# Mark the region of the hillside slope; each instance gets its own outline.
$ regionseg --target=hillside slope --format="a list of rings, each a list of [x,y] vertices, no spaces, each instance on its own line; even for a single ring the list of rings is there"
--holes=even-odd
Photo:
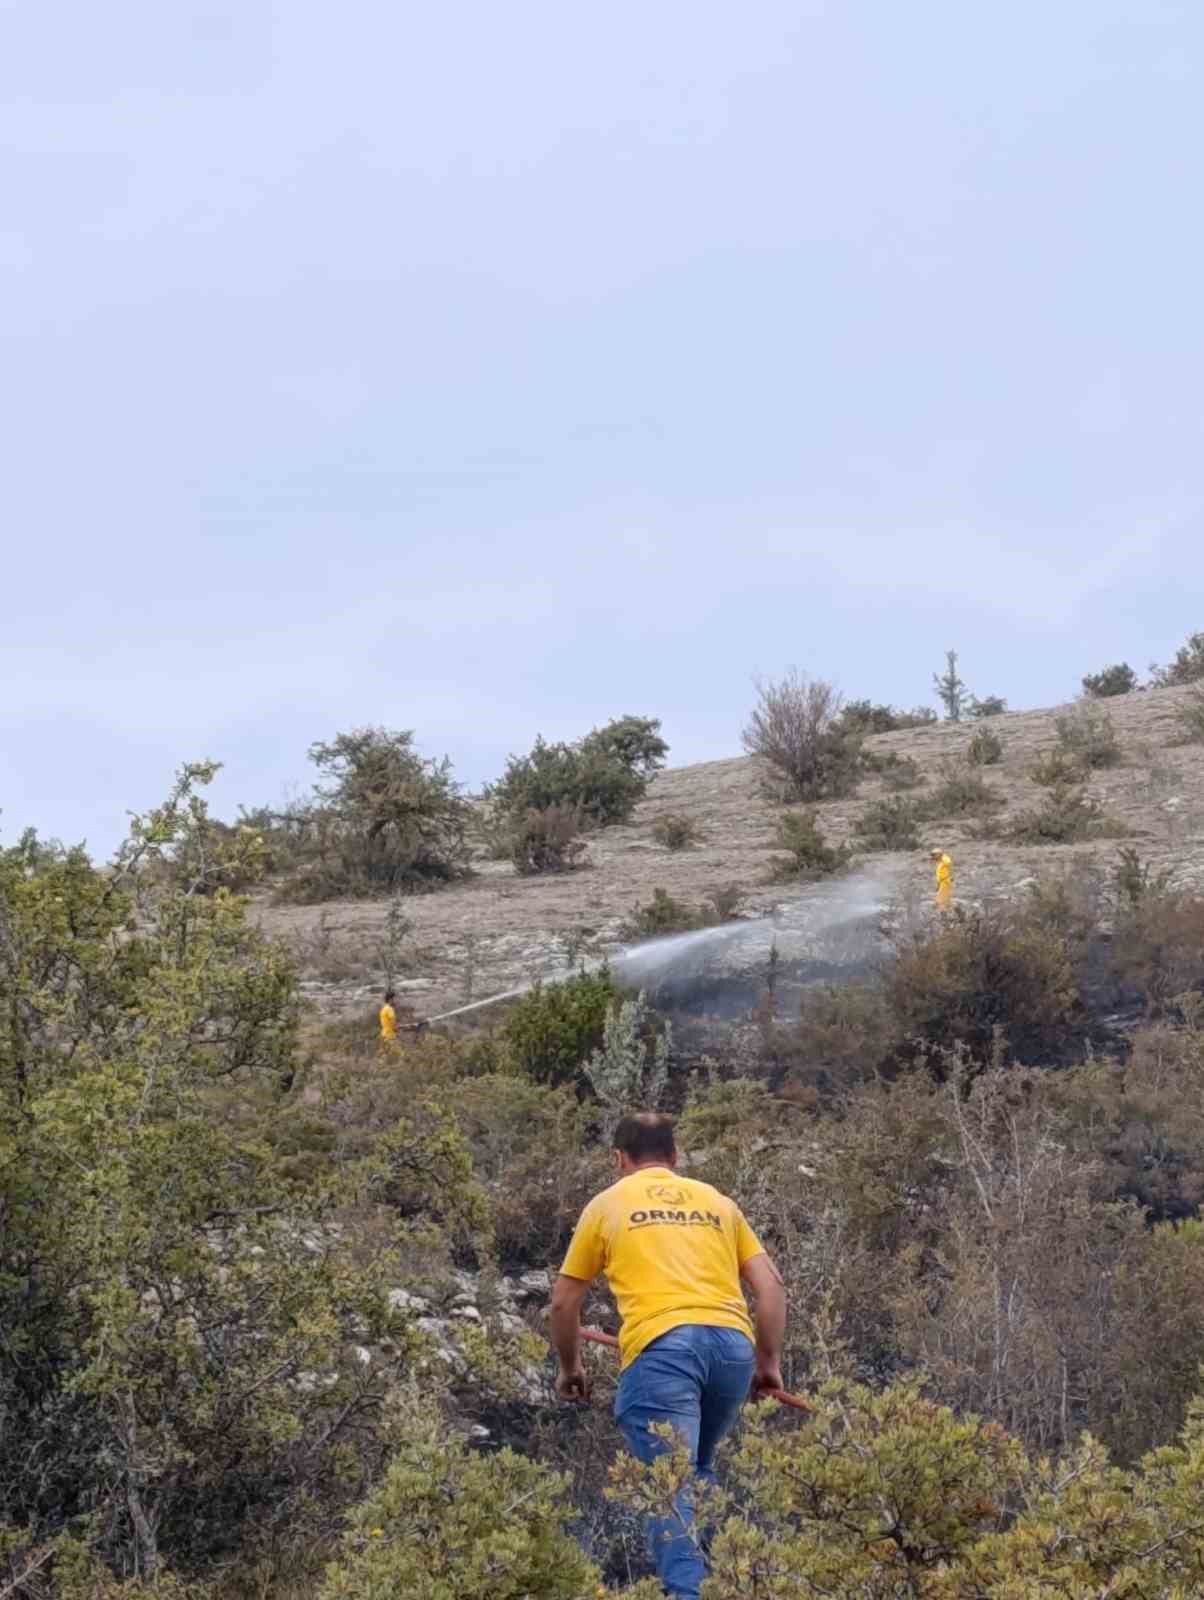
[[[516,877],[508,863],[477,860],[475,877],[457,887],[404,902],[411,927],[402,946],[400,989],[417,1012],[428,1016],[561,970],[581,956],[613,949],[634,906],[649,900],[657,886],[692,904],[719,886],[735,885],[743,892],[743,915],[765,914],[799,895],[788,885],[765,883],[779,808],[762,798],[755,762],[740,757],[667,770],[658,776],[630,822],[592,836],[585,865],[573,874],[527,879]],[[1176,710],[1190,690],[1175,688],[1140,692],[1103,702],[1117,729],[1124,761],[1091,777],[1088,793],[1133,833],[1130,842],[1158,869],[1170,870],[1177,884],[1204,886],[1204,744],[1183,745]],[[362,1012],[380,986],[388,906],[385,902],[341,901],[313,907],[275,906],[264,901],[257,912],[263,927],[292,944],[301,963],[306,991],[323,1013]],[[955,854],[959,901],[1010,892],[1025,879],[1078,862],[1106,870],[1117,857],[1117,839],[1070,846],[1025,847],[970,839],[965,821],[937,818],[923,825],[924,845],[942,844]],[[1059,708],[1002,715],[989,723],[1005,742],[1003,761],[982,773],[1007,802],[1001,821],[1040,804],[1045,794],[1028,776],[1033,760],[1056,746]],[[935,777],[943,760],[963,754],[976,725],[963,722],[879,735],[866,742],[872,752],[910,757]],[[823,830],[831,842],[853,841],[853,825],[866,803],[884,792],[881,779],[870,779],[854,797],[817,806]],[[674,853],[653,841],[652,824],[667,811],[689,815],[704,833],[699,845]],[[923,851],[889,861],[903,892],[928,893],[930,865]]]

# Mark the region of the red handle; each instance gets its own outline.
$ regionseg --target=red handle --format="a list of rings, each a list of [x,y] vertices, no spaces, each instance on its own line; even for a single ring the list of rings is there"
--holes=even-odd
[[[781,1390],[767,1392],[762,1398],[771,1398],[783,1405],[805,1412],[810,1411],[810,1404],[800,1397]],[[620,1345],[618,1338],[594,1327],[582,1327],[580,1331],[583,1339],[611,1348],[618,1349]]]

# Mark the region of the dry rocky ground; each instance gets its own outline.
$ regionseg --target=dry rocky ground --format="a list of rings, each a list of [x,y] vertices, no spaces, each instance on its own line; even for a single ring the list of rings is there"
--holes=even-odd
[[[743,892],[742,915],[765,915],[805,891],[766,882],[781,807],[762,797],[756,763],[739,757],[663,771],[629,823],[592,835],[584,865],[570,874],[523,879],[506,863],[477,859],[474,877],[454,888],[404,902],[409,929],[402,943],[397,986],[418,1014],[430,1016],[563,970],[581,957],[611,952],[623,941],[623,923],[659,887],[692,904],[719,886],[735,885]],[[1130,841],[1156,869],[1170,870],[1176,884],[1204,886],[1204,744],[1184,744],[1176,710],[1190,690],[1145,690],[1101,703],[1115,722],[1124,761],[1092,775],[1088,793],[1133,833]],[[257,912],[265,929],[291,943],[300,960],[306,991],[321,1014],[366,1014],[381,986],[388,903],[343,900],[313,907],[284,907],[263,900]],[[959,901],[1011,892],[1026,879],[1073,863],[1109,869],[1122,841],[1111,839],[1073,846],[1026,847],[971,839],[966,821],[935,819],[922,828],[925,845],[945,845],[955,856]],[[1056,747],[1059,708],[1002,715],[987,724],[1004,740],[1003,760],[982,773],[1007,801],[1001,821],[1041,804],[1046,793],[1028,775],[1035,758]],[[872,737],[868,750],[910,757],[935,778],[943,759],[963,754],[977,723],[944,724]],[[881,779],[865,781],[856,796],[816,807],[829,842],[855,841],[852,827],[867,802],[883,792]],[[675,853],[654,842],[652,825],[663,813],[684,813],[702,830],[699,844]],[[907,857],[881,858],[905,892],[927,894],[931,869],[924,851]]]

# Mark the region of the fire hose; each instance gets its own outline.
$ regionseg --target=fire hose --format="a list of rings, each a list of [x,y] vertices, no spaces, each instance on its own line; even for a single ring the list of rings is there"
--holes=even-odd
[[[787,1407],[806,1412],[812,1409],[808,1402],[800,1397],[781,1390],[772,1390],[764,1393],[760,1398],[770,1398]],[[616,1337],[592,1326],[583,1326],[580,1331],[583,1339],[609,1348],[618,1349],[620,1342]]]

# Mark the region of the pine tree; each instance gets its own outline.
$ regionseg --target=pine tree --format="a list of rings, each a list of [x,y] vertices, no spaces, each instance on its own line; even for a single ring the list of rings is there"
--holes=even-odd
[[[945,708],[947,721],[960,722],[964,710],[970,697],[965,683],[960,677],[957,670],[958,654],[952,649],[946,652],[946,671],[942,674],[934,674],[934,686],[937,696]]]

